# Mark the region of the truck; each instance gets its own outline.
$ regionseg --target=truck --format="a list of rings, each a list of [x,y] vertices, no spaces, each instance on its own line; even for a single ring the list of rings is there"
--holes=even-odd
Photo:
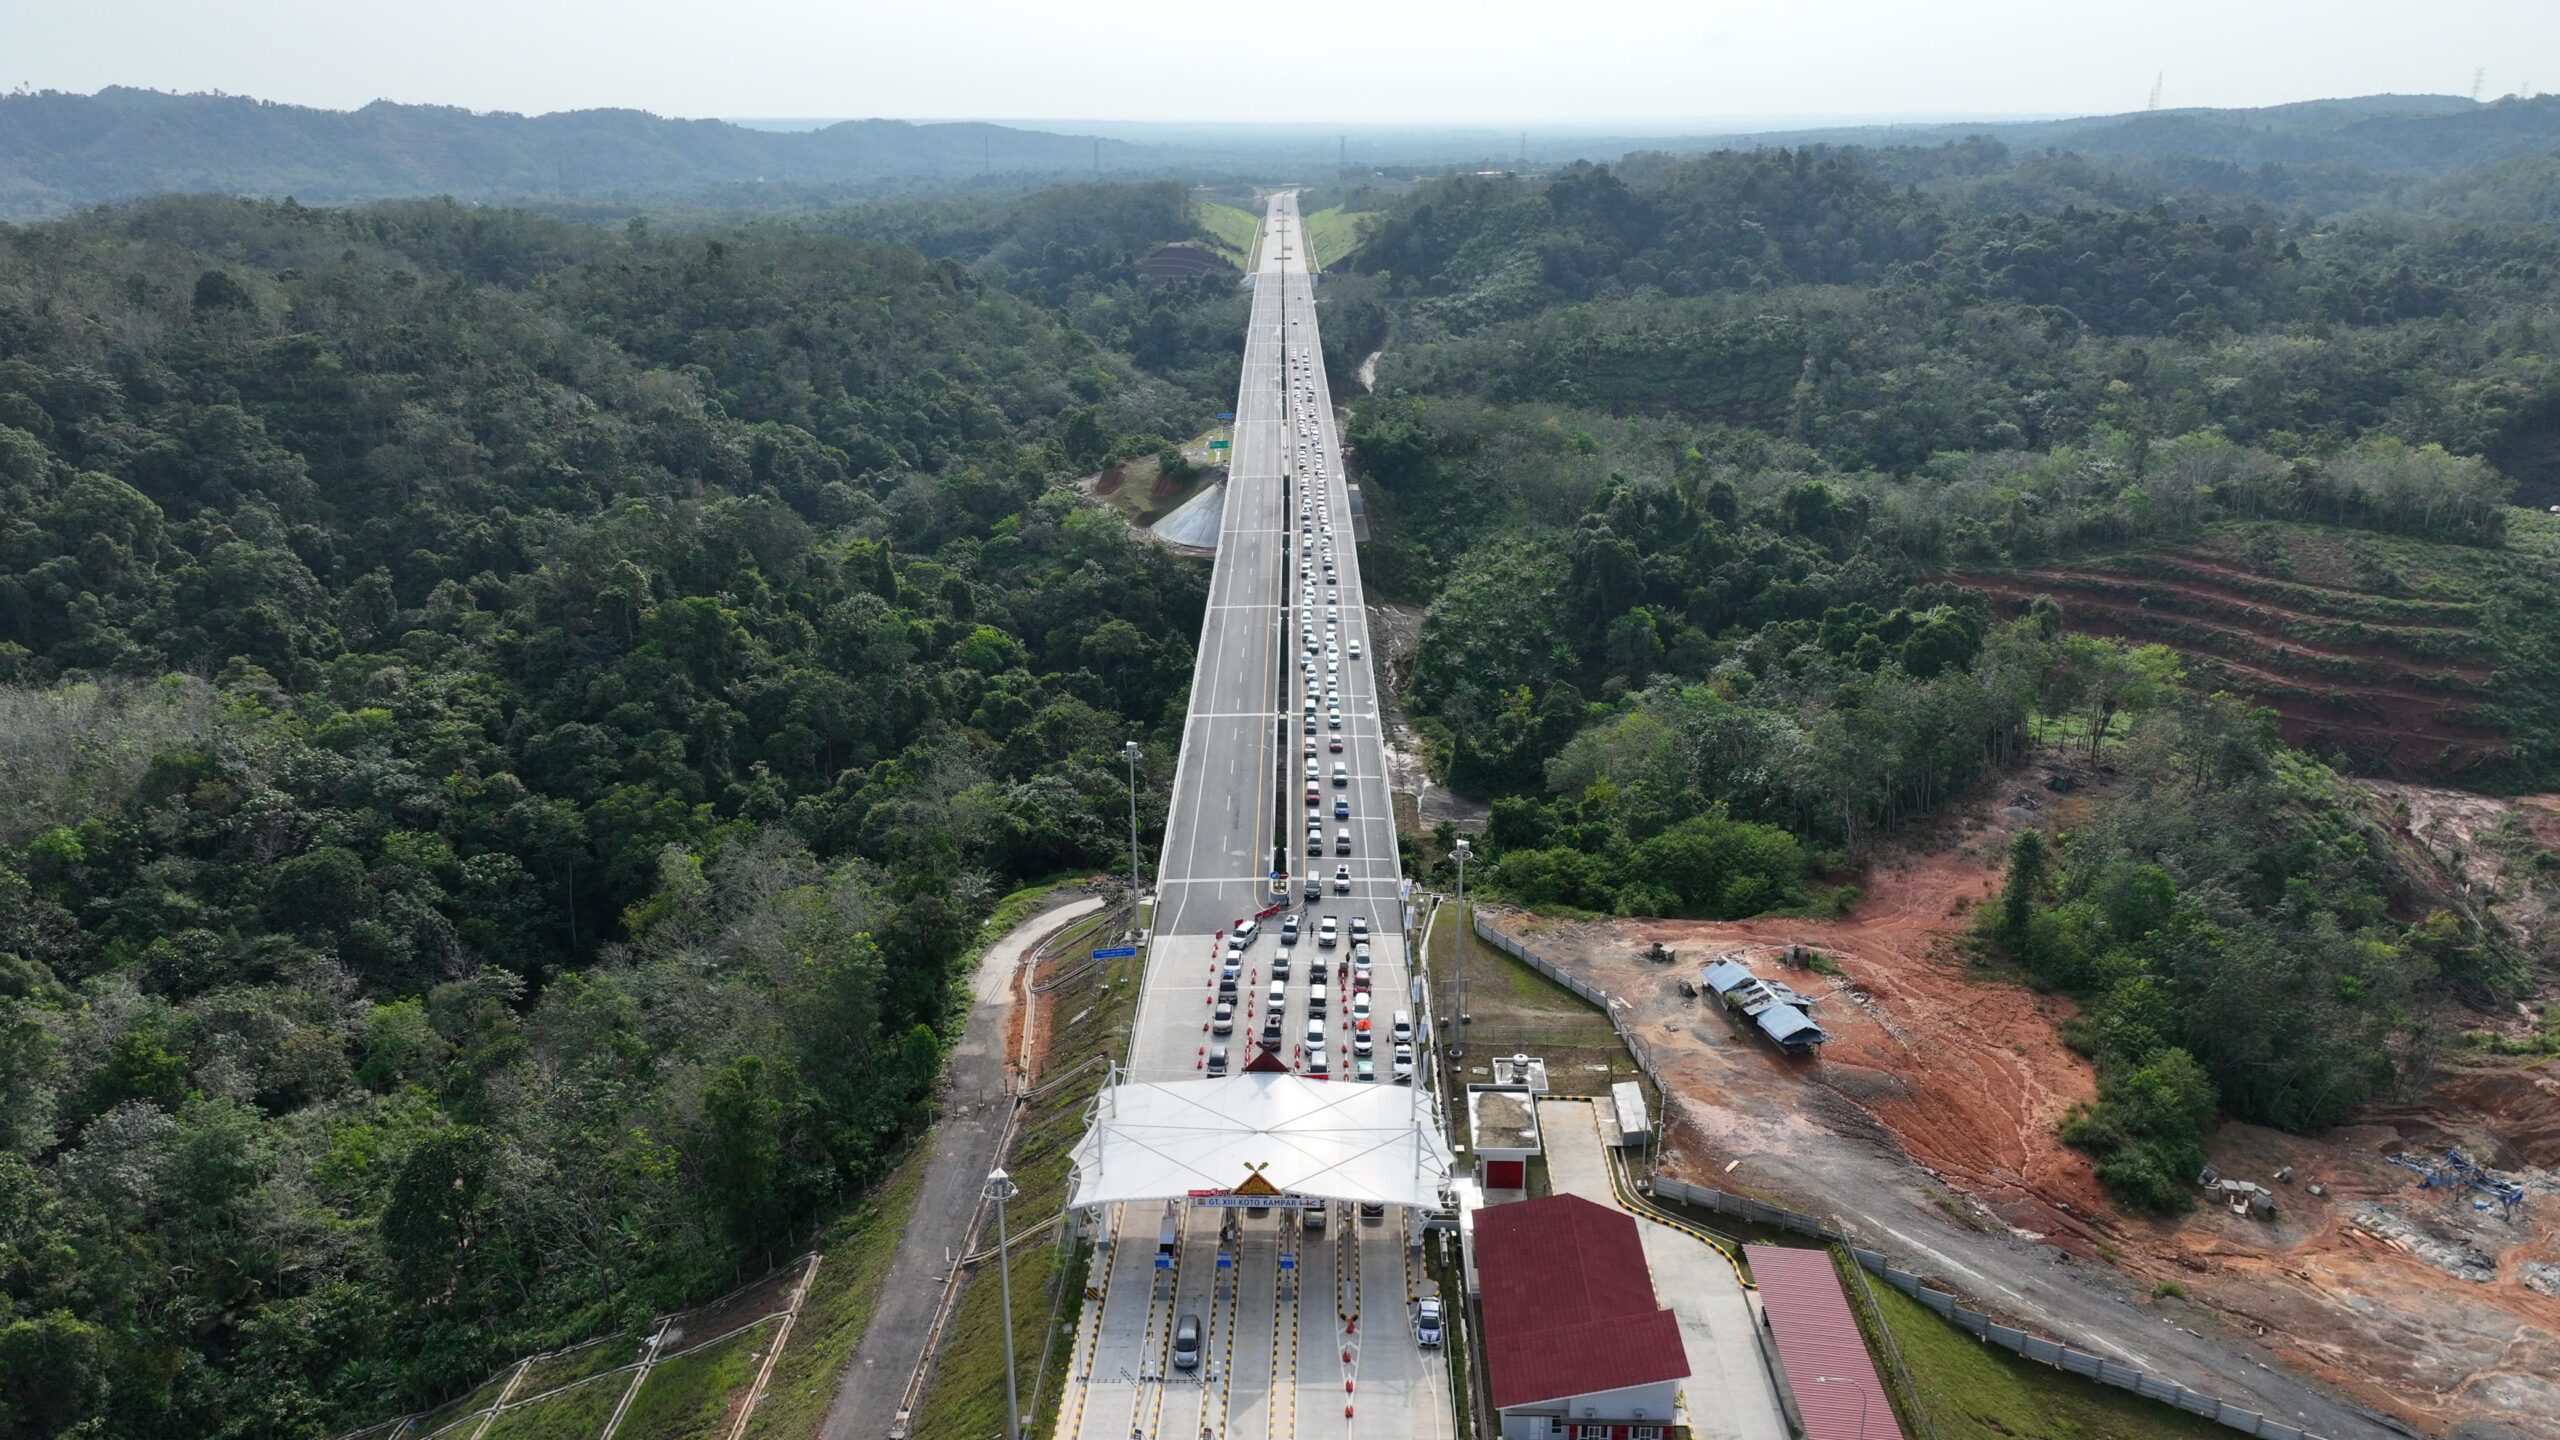
[[[1442,1345],[1444,1337],[1443,1309],[1436,1282],[1427,1279],[1420,1282],[1420,1291],[1414,1300],[1414,1331],[1417,1345],[1426,1348],[1436,1348]]]

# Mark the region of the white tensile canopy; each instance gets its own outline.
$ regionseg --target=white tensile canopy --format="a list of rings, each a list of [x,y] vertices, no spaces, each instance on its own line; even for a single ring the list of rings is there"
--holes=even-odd
[[[1452,1168],[1452,1156],[1422,1097],[1409,1086],[1316,1080],[1289,1073],[1249,1073],[1226,1078],[1110,1085],[1096,1099],[1092,1125],[1074,1151],[1070,1208],[1232,1191],[1250,1194],[1272,1191],[1328,1199],[1437,1208]]]

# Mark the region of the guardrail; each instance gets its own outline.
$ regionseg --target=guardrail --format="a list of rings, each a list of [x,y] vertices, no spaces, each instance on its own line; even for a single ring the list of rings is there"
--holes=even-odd
[[[2059,1341],[2007,1326],[1959,1304],[1952,1294],[1926,1286],[1918,1276],[1893,1266],[1883,1254],[1861,1247],[1836,1223],[1712,1187],[1656,1175],[1649,1178],[1652,1195],[1841,1245],[1858,1264],[1969,1333],[2025,1357],[2156,1400],[2264,1440],[2323,1440],[2317,1434]],[[1569,975],[1510,936],[1487,925],[1480,910],[1471,917],[1478,937],[1603,1010],[1640,1069],[1661,1088],[1646,1048],[1625,1027],[1610,1004],[1608,993]],[[2409,1433],[2387,1417],[2372,1414],[2376,1422]]]

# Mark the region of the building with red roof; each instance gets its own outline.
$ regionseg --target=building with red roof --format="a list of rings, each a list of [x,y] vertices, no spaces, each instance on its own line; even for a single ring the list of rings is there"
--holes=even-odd
[[[1750,1244],[1744,1249],[1786,1382],[1790,1410],[1806,1440],[1903,1440],[1889,1398],[1875,1370],[1829,1251]]]
[[[1674,1440],[1680,1432],[1677,1394],[1690,1373],[1676,1315],[1658,1304],[1634,1219],[1575,1195],[1556,1195],[1477,1210],[1474,1237],[1487,1381],[1505,1440]]]

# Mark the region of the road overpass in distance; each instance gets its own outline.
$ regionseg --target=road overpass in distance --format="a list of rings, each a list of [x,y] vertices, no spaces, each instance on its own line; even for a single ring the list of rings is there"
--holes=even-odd
[[[1122,1082],[1205,1081],[1207,1048],[1225,1045],[1231,1078],[1254,1054],[1264,1027],[1280,915],[1273,915],[1242,958],[1232,1035],[1209,1034],[1225,935],[1240,921],[1281,902],[1308,930],[1293,949],[1275,1058],[1304,1074],[1311,988],[1319,974],[1329,987],[1327,1085],[1353,1086],[1347,931],[1356,916],[1371,936],[1376,1087],[1403,1089],[1428,1121],[1427,1059],[1408,1090],[1392,1081],[1389,1016],[1418,1006],[1402,927],[1403,895],[1378,693],[1351,517],[1295,192],[1271,197],[1258,258],[1217,551],[1158,875],[1152,934]],[[1244,1196],[1173,1197],[1097,1207],[1096,1250],[1073,1352],[1065,1361],[1056,1440],[1286,1440],[1301,1435],[1363,1440],[1448,1440],[1455,1425],[1444,1358],[1414,1343],[1408,1303],[1419,1275],[1422,1214],[1391,1204],[1372,1216],[1321,1195],[1321,1181],[1292,1192],[1291,1155],[1282,1146],[1257,1173],[1288,1196],[1268,1210],[1241,1209]],[[1174,1332],[1185,1316],[1199,1320],[1203,1356],[1195,1369],[1173,1364]],[[1324,1199],[1326,1223],[1311,1227],[1288,1203]],[[1336,948],[1319,948],[1313,931],[1328,916],[1344,931]],[[1321,817],[1322,855],[1305,853],[1308,816]],[[1327,682],[1339,696],[1339,729],[1327,717]],[[1318,801],[1305,802],[1311,739]],[[1314,719],[1307,716],[1308,677],[1316,680]]]

